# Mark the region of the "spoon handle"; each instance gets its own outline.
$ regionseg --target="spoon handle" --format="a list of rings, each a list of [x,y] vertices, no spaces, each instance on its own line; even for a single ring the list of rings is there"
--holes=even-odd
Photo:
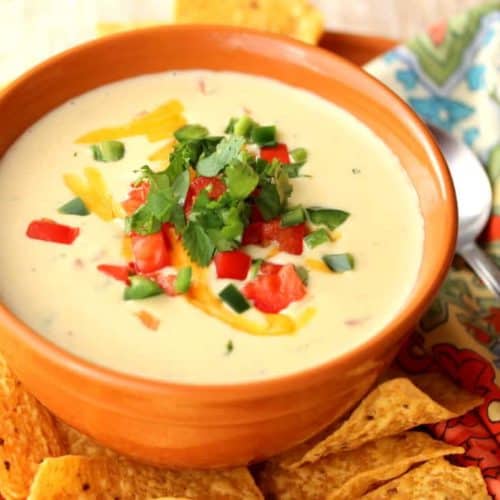
[[[489,289],[498,296],[500,296],[500,270],[485,252],[474,242],[472,242],[460,247],[457,252],[465,259],[475,272]]]

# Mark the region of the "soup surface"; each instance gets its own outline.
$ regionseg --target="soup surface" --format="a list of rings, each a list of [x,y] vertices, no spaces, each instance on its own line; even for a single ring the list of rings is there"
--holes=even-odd
[[[183,71],[142,76],[101,87],[67,102],[44,117],[22,135],[0,161],[0,209],[5,221],[0,227],[0,297],[3,303],[37,332],[64,349],[90,361],[119,371],[163,380],[196,383],[232,383],[284,375],[317,365],[356,347],[383,327],[407,300],[416,279],[423,249],[423,223],[416,194],[397,158],[379,138],[350,114],[313,94],[267,79],[229,72]],[[290,223],[301,222],[319,238],[302,246],[294,229],[291,233],[292,246],[299,241],[301,252],[287,252],[271,237],[263,244],[242,246],[239,250],[263,263],[292,264],[286,271],[306,282],[299,299],[277,306],[284,292],[275,288],[259,297],[268,304],[264,306],[244,287],[265,273],[257,260],[243,279],[220,279],[213,260],[207,267],[190,262],[170,225],[165,232],[170,252],[178,252],[159,273],[167,280],[185,268],[183,283],[169,281],[182,292],[177,296],[161,293],[139,300],[133,292],[130,300],[123,300],[126,284],[96,267],[104,265],[125,266],[138,255],[124,231],[124,211],[119,202],[134,199],[128,194],[141,166],[148,164],[154,172],[164,170],[174,143],[171,135],[184,124],[202,124],[214,136],[222,136],[231,117],[244,117],[248,123],[276,126],[277,140],[293,152],[297,177],[287,169],[293,189],[287,207],[297,208]],[[29,223],[45,218],[80,230],[73,244],[60,244],[27,237]],[[217,295],[231,283],[246,299],[248,310],[240,313]],[[91,214],[82,216],[57,211],[77,194]],[[116,161],[101,161],[117,143],[91,148],[95,144],[114,139],[125,146],[123,157]],[[315,220],[314,207],[337,210]],[[250,155],[264,156],[255,144],[244,147]],[[213,184],[204,193],[216,199]],[[261,196],[262,185],[248,198]],[[135,264],[126,274],[140,274]],[[307,149],[307,161],[301,166],[305,153],[296,147]],[[236,180],[232,190],[244,183]]]

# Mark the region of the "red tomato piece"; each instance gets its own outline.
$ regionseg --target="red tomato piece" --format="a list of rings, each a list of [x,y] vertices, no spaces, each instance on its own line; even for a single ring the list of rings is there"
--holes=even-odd
[[[165,241],[164,235],[160,232],[155,234],[145,235],[146,236],[136,234],[132,235],[132,250],[134,255],[137,272],[143,274],[152,273],[163,268],[171,263],[171,252]]]
[[[80,233],[80,229],[60,224],[49,219],[42,219],[38,220],[35,220],[30,223],[27,229],[26,234],[29,238],[68,245],[73,243]]]
[[[191,183],[187,193],[184,208],[185,213],[189,214],[199,193],[204,189],[208,188],[209,190],[208,194],[210,199],[216,200],[226,191],[226,187],[223,181],[217,177],[210,177],[198,176]]]
[[[260,158],[261,158],[271,163],[273,159],[277,159],[282,163],[289,164],[290,162],[288,150],[287,145],[279,142],[276,146],[268,146],[260,148]]]
[[[158,284],[165,292],[168,296],[174,296],[179,295],[175,289],[175,285],[177,277],[175,274],[166,275],[162,274],[158,274],[155,276],[155,280]]]
[[[292,264],[286,264],[276,274],[261,274],[243,287],[243,293],[253,304],[259,310],[266,313],[277,313],[289,306],[292,302],[300,300],[306,295],[307,289],[301,280]]]
[[[307,228],[304,222],[298,225],[284,228],[280,228],[277,239],[278,245],[280,250],[292,254],[297,255],[301,255],[303,252],[303,239],[307,234]]]
[[[277,243],[280,250],[295,255],[301,255],[303,251],[303,239],[307,232],[307,227],[304,223],[294,226],[282,228],[279,219],[275,219],[264,223],[262,231],[262,243],[266,245],[274,241]]]
[[[245,280],[251,265],[251,257],[247,254],[238,250],[233,251],[220,252],[216,254],[214,260],[218,279],[219,278],[224,278],[240,280]]]
[[[283,267],[283,265],[269,262],[263,262],[260,267],[259,272],[264,275],[277,274]]]
[[[251,222],[245,229],[243,233],[242,240],[242,245],[248,245],[252,244],[255,245],[259,245],[263,243],[263,231],[264,223],[260,222]]]
[[[97,269],[107,275],[119,281],[129,284],[130,282],[129,278],[130,270],[129,266],[125,266],[113,265],[102,264],[97,266]]]
[[[133,186],[129,193],[128,199],[123,201],[122,205],[125,211],[129,215],[131,215],[146,202],[150,187],[148,182],[143,182],[136,186]]]
[[[261,213],[259,209],[256,205],[252,205],[251,207],[250,218],[250,222],[263,222],[264,219],[263,218]]]

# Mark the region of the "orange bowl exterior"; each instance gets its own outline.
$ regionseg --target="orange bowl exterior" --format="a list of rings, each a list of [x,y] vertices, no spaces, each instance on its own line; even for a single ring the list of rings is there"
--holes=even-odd
[[[429,304],[445,276],[454,250],[457,218],[453,188],[442,157],[425,126],[402,101],[382,85],[350,63],[325,51],[277,36],[231,28],[185,26],[153,28],[116,35],[74,48],[43,63],[14,82],[0,95],[0,157],[24,130],[50,110],[77,95],[110,82],[142,74],[175,69],[203,68],[214,70],[231,70],[270,77],[311,91],[348,110],[378,134],[399,157],[418,193],[425,224],[424,257],[414,291],[405,306],[381,332],[357,348],[320,366],[288,376],[253,383],[218,386],[201,386],[166,383],[133,377],[91,364],[60,349],[34,332],[4,306],[0,306],[1,348],[14,372],[30,391],[57,416],[107,446],[146,462],[177,467],[214,467],[244,464],[271,456],[308,438],[328,425],[359,400],[394,357],[401,343]]]

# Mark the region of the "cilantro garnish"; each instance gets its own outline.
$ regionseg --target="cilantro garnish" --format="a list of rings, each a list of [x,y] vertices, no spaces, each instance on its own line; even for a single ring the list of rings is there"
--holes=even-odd
[[[221,140],[214,152],[207,156],[202,157],[198,163],[196,168],[199,174],[203,176],[211,177],[216,175],[235,159],[240,151],[244,143],[244,138],[242,137],[232,135]]]
[[[208,266],[216,251],[227,251],[240,247],[245,228],[248,224],[251,206],[255,204],[266,221],[282,216],[287,210],[287,203],[293,189],[289,179],[298,176],[298,170],[305,160],[304,150],[298,150],[298,164],[284,164],[276,159],[270,162],[256,157],[254,153],[244,148],[245,142],[264,141],[263,135],[276,134],[275,126],[262,127],[246,115],[232,120],[226,131],[227,136],[209,136],[206,128],[199,124],[185,126],[176,132],[177,142],[170,156],[169,166],[163,171],[155,172],[148,166],[142,166],[136,185],[146,182],[149,187],[146,202],[134,213],[126,218],[126,231],[144,235],[159,232],[165,222],[173,225],[192,261],[201,266]],[[187,213],[184,207],[191,183],[193,169],[200,176],[217,178],[218,184],[217,195],[211,195],[214,183],[192,195]]]
[[[254,190],[256,188],[259,181],[259,176],[253,168],[248,164],[239,161],[235,161],[225,169],[225,174],[226,184],[230,195],[237,199],[244,199],[250,195]]]
[[[183,233],[183,243],[191,259],[202,266],[207,266],[210,262],[215,252],[215,246],[203,227],[198,222],[189,222],[186,227]]]

